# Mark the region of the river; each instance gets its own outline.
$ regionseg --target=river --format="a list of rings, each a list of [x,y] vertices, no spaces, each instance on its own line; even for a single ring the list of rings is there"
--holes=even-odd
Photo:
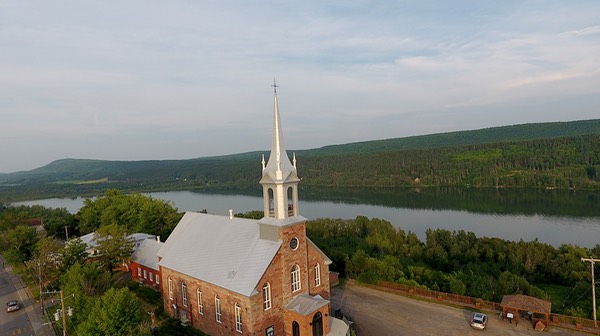
[[[404,189],[365,190],[361,189],[317,189],[305,188],[300,190],[299,208],[301,215],[309,219],[324,218],[339,218],[352,219],[358,216],[374,217],[387,220],[399,229],[416,233],[421,240],[425,242],[425,230],[439,228],[453,231],[461,230],[474,232],[478,236],[496,237],[516,241],[520,240],[529,241],[537,239],[557,247],[562,244],[572,244],[590,248],[600,243],[600,193],[588,192],[549,191],[440,189],[432,190]],[[181,211],[197,211],[206,209],[209,213],[226,215],[231,208],[237,213],[262,209],[262,198],[258,189],[208,192],[176,191],[149,193],[154,198],[170,201]],[[83,198],[55,198],[14,203],[17,205],[41,205],[53,208],[64,208],[75,214],[83,204]]]

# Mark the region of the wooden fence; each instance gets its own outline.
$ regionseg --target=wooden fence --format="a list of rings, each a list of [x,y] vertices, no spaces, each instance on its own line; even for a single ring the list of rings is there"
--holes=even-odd
[[[477,298],[419,288],[406,285],[388,282],[379,282],[377,286],[379,289],[388,290],[408,296],[416,296],[426,298],[437,301],[446,302],[455,305],[471,308],[494,311],[500,315],[502,312],[502,308],[499,303],[487,301]],[[595,321],[571,316],[556,314],[550,314],[550,324],[556,326],[576,330],[584,331],[593,334],[600,335],[600,323]]]

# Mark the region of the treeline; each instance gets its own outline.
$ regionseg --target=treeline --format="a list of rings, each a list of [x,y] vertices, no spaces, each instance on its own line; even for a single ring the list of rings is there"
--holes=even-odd
[[[130,258],[134,244],[128,234],[139,232],[168,235],[182,217],[171,204],[138,194],[126,195],[117,190],[108,190],[105,195],[94,200],[88,199],[82,209],[75,216],[64,209],[51,209],[38,206],[28,206],[10,207],[0,204],[0,252],[13,271],[22,276],[33,290],[35,298],[40,300],[40,289],[47,291],[62,290],[69,306],[74,309],[73,316],[67,317],[67,334],[92,335],[148,335],[155,322],[161,335],[204,335],[189,328],[183,327],[179,322],[169,318],[164,312],[160,294],[152,289],[141,287],[136,283],[124,281],[121,274],[113,271],[126,260]],[[95,231],[98,255],[89,258],[86,245],[78,238],[72,237]],[[59,306],[48,307],[48,316],[53,316]],[[54,326],[61,332],[63,323],[58,323]],[[69,232],[69,240],[65,241],[65,232]],[[38,230],[40,224],[46,230]],[[151,311],[155,318],[146,313]]]
[[[589,264],[583,263],[580,258],[600,255],[600,244],[591,249],[565,244],[557,248],[536,240],[528,242],[523,241],[515,242],[496,238],[478,237],[472,232],[440,230],[426,230],[426,241],[422,243],[414,233],[395,229],[388,221],[358,217],[353,220],[331,219],[319,219],[307,222],[307,234],[333,261],[331,269],[351,278],[368,283],[388,281],[500,302],[504,294],[524,294],[551,300],[553,312],[591,318],[591,278]]]
[[[297,151],[299,175],[303,177],[306,185],[324,186],[389,187],[412,187],[451,186],[579,189],[600,190],[600,119],[573,122],[518,125],[404,138],[370,141]],[[4,197],[19,199],[37,192],[47,196],[76,195],[96,195],[107,188],[138,191],[156,191],[233,186],[254,186],[261,175],[260,156],[269,152],[257,152],[184,160],[112,161],[70,159],[58,160],[36,170],[0,175],[0,191]]]
[[[415,187],[444,186],[556,188],[595,189],[600,188],[600,135],[586,135],[588,136],[560,138],[443,148],[376,153],[302,160],[298,157],[300,173],[306,184],[336,186],[411,186]]]

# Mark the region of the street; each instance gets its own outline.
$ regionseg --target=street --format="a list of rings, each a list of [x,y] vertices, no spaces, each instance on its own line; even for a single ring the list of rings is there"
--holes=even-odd
[[[27,305],[31,305],[31,299],[20,297],[20,292],[16,290],[22,288],[23,284],[19,278],[14,278],[3,266],[4,263],[0,261],[0,302],[1,306],[0,319],[0,336],[6,336],[21,335],[23,336],[34,335],[34,332],[25,309],[24,309]],[[6,310],[6,302],[14,299],[19,300],[21,304],[21,309],[9,313]]]

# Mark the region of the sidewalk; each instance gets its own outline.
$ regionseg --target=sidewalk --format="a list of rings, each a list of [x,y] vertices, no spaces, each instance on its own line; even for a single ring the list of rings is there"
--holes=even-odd
[[[12,282],[16,290],[17,295],[22,304],[30,322],[34,333],[37,336],[55,336],[54,331],[50,325],[44,325],[42,324],[45,320],[41,310],[41,304],[39,301],[35,301],[31,292],[19,276],[13,274],[10,265],[6,264],[2,256],[0,256],[0,267],[5,266],[4,270],[10,273]]]

